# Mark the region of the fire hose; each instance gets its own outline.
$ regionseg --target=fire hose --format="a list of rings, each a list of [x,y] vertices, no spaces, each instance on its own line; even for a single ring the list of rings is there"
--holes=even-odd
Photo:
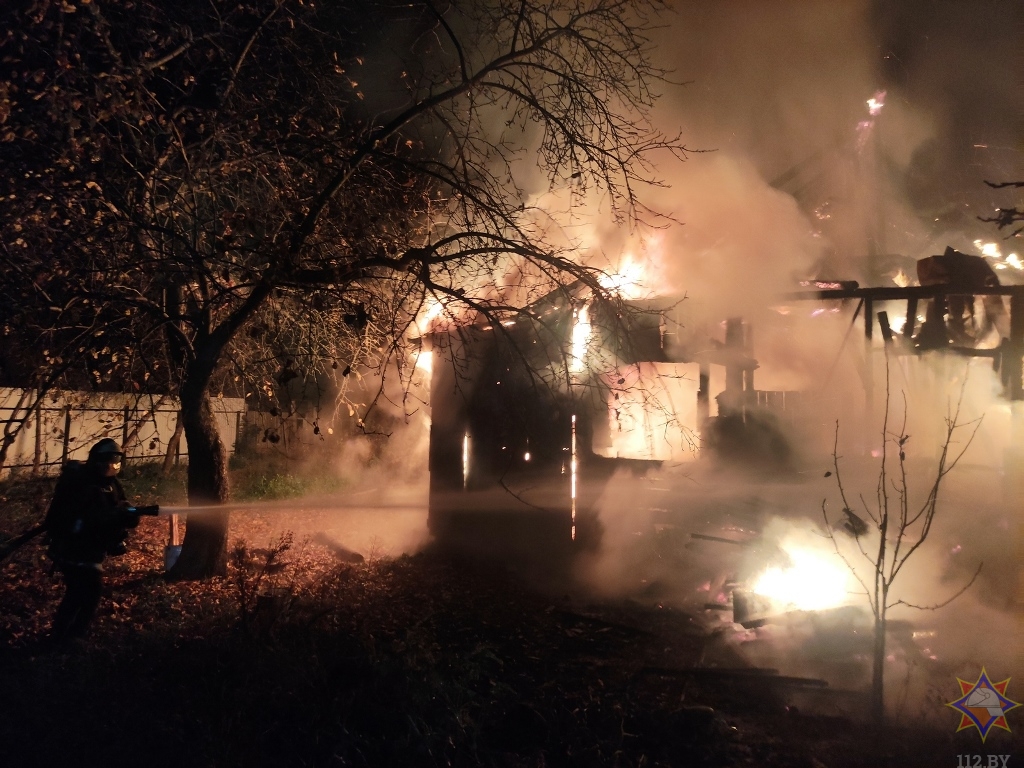
[[[0,547],[0,563],[5,560],[24,545],[46,531],[46,523],[39,523],[11,539]],[[149,516],[159,516],[159,504],[139,507],[128,507],[125,511],[128,515]]]

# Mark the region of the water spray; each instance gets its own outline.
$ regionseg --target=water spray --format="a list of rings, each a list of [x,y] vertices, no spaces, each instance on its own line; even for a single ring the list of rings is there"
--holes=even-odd
[[[287,511],[299,509],[307,510],[316,509],[356,510],[373,509],[409,510],[426,508],[426,503],[379,503],[342,502],[327,500],[309,502],[296,500],[284,500],[271,502],[230,502],[223,504],[216,504],[192,506],[184,505],[175,506],[169,505],[159,505],[159,512],[149,513],[161,517],[181,516],[217,512]]]

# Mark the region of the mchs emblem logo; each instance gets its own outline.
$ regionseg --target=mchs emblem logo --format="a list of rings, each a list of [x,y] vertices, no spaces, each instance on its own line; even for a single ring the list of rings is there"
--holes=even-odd
[[[1008,698],[1005,693],[1011,678],[998,682],[991,682],[984,667],[977,681],[971,682],[957,678],[962,696],[958,699],[946,704],[962,714],[957,732],[973,727],[977,728],[984,743],[991,729],[996,728],[1011,731],[1006,719],[1006,713],[1023,705]]]

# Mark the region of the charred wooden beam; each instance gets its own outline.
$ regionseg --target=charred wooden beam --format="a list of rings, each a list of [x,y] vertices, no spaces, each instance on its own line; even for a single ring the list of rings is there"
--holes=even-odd
[[[930,286],[914,286],[900,287],[896,286],[817,290],[790,292],[781,295],[779,300],[810,300],[815,301],[835,299],[870,298],[876,301],[895,301],[912,299],[929,299],[941,295],[950,294],[951,288],[947,285],[934,285]],[[975,288],[958,293],[977,296],[1024,295],[1024,285],[1000,285]]]
[[[865,424],[872,424],[874,412],[874,362],[872,352],[872,333],[874,320],[873,305],[873,298],[866,295],[863,299],[864,309],[864,325],[865,345],[863,375],[863,379],[865,394]]]
[[[918,298],[912,297],[907,299],[907,309],[906,320],[903,331],[903,336],[907,339],[912,339],[916,326],[916,318]]]
[[[889,322],[887,312],[883,310],[878,312],[877,315],[883,339],[886,345],[891,345],[893,341],[893,334]]]
[[[697,394],[697,419],[698,427],[701,429],[710,416],[709,396],[710,394],[710,364],[702,361],[699,365],[699,386]]]

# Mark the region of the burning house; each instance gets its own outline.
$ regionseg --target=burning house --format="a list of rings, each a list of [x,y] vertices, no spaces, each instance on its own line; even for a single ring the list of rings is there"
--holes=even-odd
[[[764,390],[754,386],[759,369],[752,325],[736,317],[705,325],[685,314],[686,305],[606,298],[579,282],[549,294],[513,316],[466,323],[425,334],[423,347],[432,353],[429,511],[431,531],[443,542],[510,553],[568,551],[595,544],[601,536],[598,504],[615,473],[639,476],[666,465],[678,466],[709,456],[777,477],[796,472],[798,462],[793,437],[818,430],[817,454],[829,454],[836,424],[820,417],[816,404],[824,397],[811,390]],[[852,282],[813,282],[779,300],[810,313],[829,305],[849,328],[842,345],[860,367],[859,383],[865,416],[878,407],[884,394],[883,374],[878,370],[881,351],[908,360],[939,355],[991,358],[1008,400],[1022,400],[1021,362],[1024,357],[1024,286],[1003,286],[983,260],[948,249],[944,254],[920,261],[918,286],[862,287]],[[685,506],[669,487],[661,498],[669,526],[673,508]],[[715,523],[702,530],[714,540],[723,530]],[[630,503],[650,507],[651,499],[635,497]],[[849,332],[860,323],[862,339]],[[757,521],[746,527],[756,534]]]
[[[623,300],[611,302],[579,283],[551,293],[513,317],[465,325],[426,337],[432,351],[430,467],[430,525],[435,534],[448,540],[485,535],[513,550],[544,541],[564,545],[591,540],[595,534],[594,504],[611,472],[624,465],[638,471],[673,454],[667,427],[679,417],[671,408],[656,409],[653,397],[669,400],[667,381],[695,401],[695,384],[675,368],[665,342],[664,314],[653,307]],[[623,444],[617,425],[628,422],[627,434],[640,444]],[[647,381],[662,380],[660,393],[653,395]],[[693,428],[692,422],[674,430],[681,436]]]
[[[737,317],[724,322],[724,340],[690,330],[681,320],[680,307],[601,296],[579,283],[551,293],[513,317],[487,320],[426,335],[432,356],[430,453],[430,527],[441,540],[479,544],[483,535],[512,551],[533,547],[539,541],[569,546],[594,542],[599,534],[595,507],[610,477],[621,469],[638,476],[669,461],[676,464],[697,459],[702,448],[746,462],[781,468],[789,462],[789,447],[775,423],[780,413],[792,413],[802,401],[799,393],[755,390],[751,328]],[[710,416],[712,368],[723,371],[724,387],[716,396],[717,416]]]

